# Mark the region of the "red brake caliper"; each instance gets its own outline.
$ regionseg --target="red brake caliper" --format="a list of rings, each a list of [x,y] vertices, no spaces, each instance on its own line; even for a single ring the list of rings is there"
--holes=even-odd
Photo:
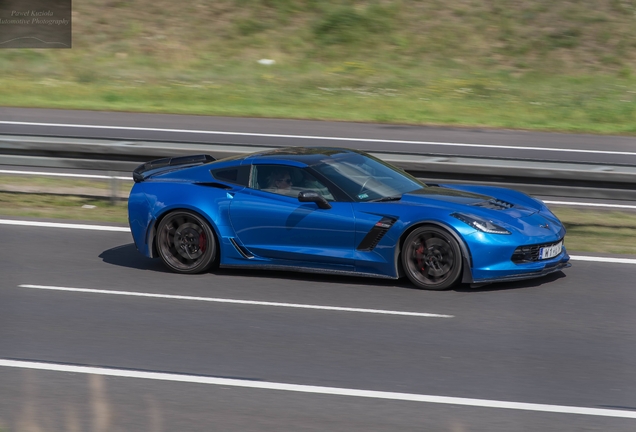
[[[420,245],[416,250],[416,257],[419,269],[420,268],[422,272],[423,271],[425,270],[423,260],[424,246],[425,245],[421,244]]]
[[[206,248],[206,239],[204,234],[202,231],[199,236],[199,249],[201,252],[205,252]]]

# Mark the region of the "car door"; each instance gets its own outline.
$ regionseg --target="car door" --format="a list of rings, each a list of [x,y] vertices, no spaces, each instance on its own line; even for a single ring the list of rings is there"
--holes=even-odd
[[[302,266],[311,263],[322,264],[329,268],[352,271],[354,263],[354,250],[355,222],[351,202],[335,202],[328,189],[302,168],[269,164],[253,165],[251,187],[243,189],[235,194],[230,205],[230,221],[238,239],[247,250],[256,256],[274,260],[277,264]],[[299,202],[297,197],[300,190],[311,190],[319,192],[329,200],[332,208],[322,209],[314,202]],[[290,184],[289,189],[277,189],[273,183],[286,184],[287,175],[280,175],[281,171],[289,174]],[[278,182],[274,182],[271,177],[277,177]]]

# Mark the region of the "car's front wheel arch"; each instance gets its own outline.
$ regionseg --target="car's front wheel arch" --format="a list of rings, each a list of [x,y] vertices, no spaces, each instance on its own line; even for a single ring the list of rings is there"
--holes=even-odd
[[[451,227],[443,223],[436,221],[422,221],[411,226],[403,232],[399,240],[395,256],[395,262],[397,273],[399,277],[408,275],[403,265],[402,254],[404,248],[404,244],[407,238],[416,230],[428,226],[443,230],[454,239],[458,246],[461,254],[461,262],[462,266],[459,281],[462,283],[473,283],[472,272],[472,256],[469,248],[460,235]]]

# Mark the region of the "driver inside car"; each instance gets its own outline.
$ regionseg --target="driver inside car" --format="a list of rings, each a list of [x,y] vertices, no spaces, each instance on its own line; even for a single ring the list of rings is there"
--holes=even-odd
[[[290,196],[293,194],[292,189],[292,181],[290,173],[287,169],[275,169],[269,174],[267,182],[267,188],[264,190],[271,192]]]

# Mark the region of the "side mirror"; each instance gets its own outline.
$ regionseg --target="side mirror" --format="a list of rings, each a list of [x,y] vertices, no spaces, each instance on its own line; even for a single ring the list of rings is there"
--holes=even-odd
[[[298,195],[298,202],[312,202],[316,204],[320,209],[331,209],[332,207],[328,201],[319,193],[312,191],[301,191]]]

